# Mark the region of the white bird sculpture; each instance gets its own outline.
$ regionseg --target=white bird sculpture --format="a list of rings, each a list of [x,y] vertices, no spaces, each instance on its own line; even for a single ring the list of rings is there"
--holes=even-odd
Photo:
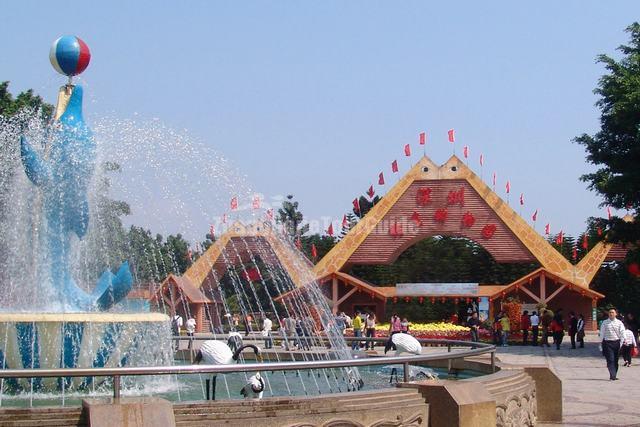
[[[233,352],[230,347],[236,343],[231,335],[227,343],[217,340],[208,340],[203,342],[195,357],[194,362],[198,364],[202,363],[212,365],[225,365],[232,364],[238,361],[240,355],[245,348],[252,348],[258,361],[262,359],[260,350],[257,346],[250,344],[241,346]],[[217,375],[212,375],[212,400],[215,400]],[[207,388],[206,392],[208,401],[209,395],[209,380],[207,380]]]
[[[417,355],[421,354],[422,348],[421,344],[417,339],[410,335],[405,333],[396,333],[391,336],[390,340],[388,340],[385,349],[385,355],[394,345],[396,350],[395,356],[399,356],[403,352],[411,353]]]
[[[254,398],[261,399],[265,388],[265,384],[259,372],[248,379],[248,383],[241,389],[240,394],[244,396],[244,398]]]

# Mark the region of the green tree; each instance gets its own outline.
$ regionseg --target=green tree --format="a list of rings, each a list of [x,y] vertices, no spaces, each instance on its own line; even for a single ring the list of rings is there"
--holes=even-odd
[[[282,206],[278,211],[277,222],[284,225],[287,234],[292,241],[308,232],[309,228],[308,224],[302,224],[303,220],[303,215],[299,210],[299,202],[294,200],[293,199],[294,195],[287,195],[286,200],[283,201]]]
[[[340,233],[338,237],[338,240],[342,240],[346,235],[358,222],[358,218],[354,213],[350,212],[346,214],[346,218],[347,222],[346,226],[342,228]]]
[[[0,115],[6,118],[14,116],[23,109],[31,109],[37,112],[43,120],[48,121],[52,116],[54,110],[54,106],[45,102],[39,95],[35,95],[32,89],[22,92],[15,97],[8,91],[9,81],[0,82]]]
[[[326,235],[314,234],[309,236],[305,236],[301,238],[302,250],[315,264],[321,259],[336,245],[337,239],[334,237]],[[312,245],[315,245],[317,252],[317,258],[313,259],[311,252]]]
[[[582,134],[573,140],[585,147],[588,161],[599,168],[594,172],[583,175],[580,179],[589,184],[589,188],[603,196],[603,205],[608,205],[620,209],[632,210],[636,221],[630,222],[615,218],[608,222],[611,231],[606,235],[607,240],[637,243],[640,239],[640,166],[640,90],[640,25],[636,21],[625,30],[630,36],[630,44],[618,47],[623,57],[617,60],[605,54],[598,56],[597,62],[604,64],[607,73],[601,77],[594,92],[599,96],[596,106],[601,110],[600,129],[595,135]]]

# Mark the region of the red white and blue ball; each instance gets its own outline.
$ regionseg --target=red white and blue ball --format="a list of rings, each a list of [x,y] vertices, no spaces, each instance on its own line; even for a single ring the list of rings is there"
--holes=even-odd
[[[84,71],[89,64],[91,56],[88,46],[83,40],[75,36],[65,35],[54,41],[50,51],[50,61],[56,71],[67,76],[73,76],[78,75]]]

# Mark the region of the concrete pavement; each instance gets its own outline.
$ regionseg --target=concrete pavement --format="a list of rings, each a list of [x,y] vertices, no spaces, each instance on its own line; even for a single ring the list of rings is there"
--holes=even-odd
[[[557,350],[553,347],[513,346],[500,348],[497,355],[500,361],[511,364],[549,364],[563,381],[563,395],[564,413],[562,426],[640,426],[640,358],[634,360],[631,367],[624,367],[622,359],[620,359],[619,381],[610,381],[605,360],[598,348],[599,342],[597,335],[587,335],[584,349],[572,349],[569,340],[564,341],[561,349]]]

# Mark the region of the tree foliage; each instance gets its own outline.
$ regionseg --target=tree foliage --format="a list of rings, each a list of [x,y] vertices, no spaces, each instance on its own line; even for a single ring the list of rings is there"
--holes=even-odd
[[[601,77],[594,92],[599,96],[596,106],[601,110],[600,129],[595,135],[582,134],[573,140],[584,146],[587,153],[587,160],[598,168],[595,172],[583,175],[581,179],[589,184],[589,188],[603,196],[603,205],[609,205],[615,208],[633,210],[635,218],[633,225],[616,218],[608,222],[612,232],[607,234],[608,241],[619,241],[636,243],[640,238],[640,222],[638,216],[640,211],[640,26],[636,21],[625,30],[630,36],[630,44],[621,46],[617,49],[622,53],[622,58],[617,60],[605,54],[598,56],[597,62],[604,64],[607,73]]]
[[[283,201],[282,206],[278,210],[277,222],[283,225],[287,236],[293,241],[298,237],[306,234],[309,230],[309,224],[303,224],[303,215],[299,210],[299,202],[294,200],[293,199],[294,195],[287,195],[286,200]]]
[[[22,92],[15,97],[8,91],[9,81],[5,81],[0,83],[0,116],[9,117],[16,115],[19,112],[24,109],[32,109],[38,112],[43,120],[48,121],[52,116],[54,110],[54,106],[45,102],[39,95],[35,95],[32,89]]]

